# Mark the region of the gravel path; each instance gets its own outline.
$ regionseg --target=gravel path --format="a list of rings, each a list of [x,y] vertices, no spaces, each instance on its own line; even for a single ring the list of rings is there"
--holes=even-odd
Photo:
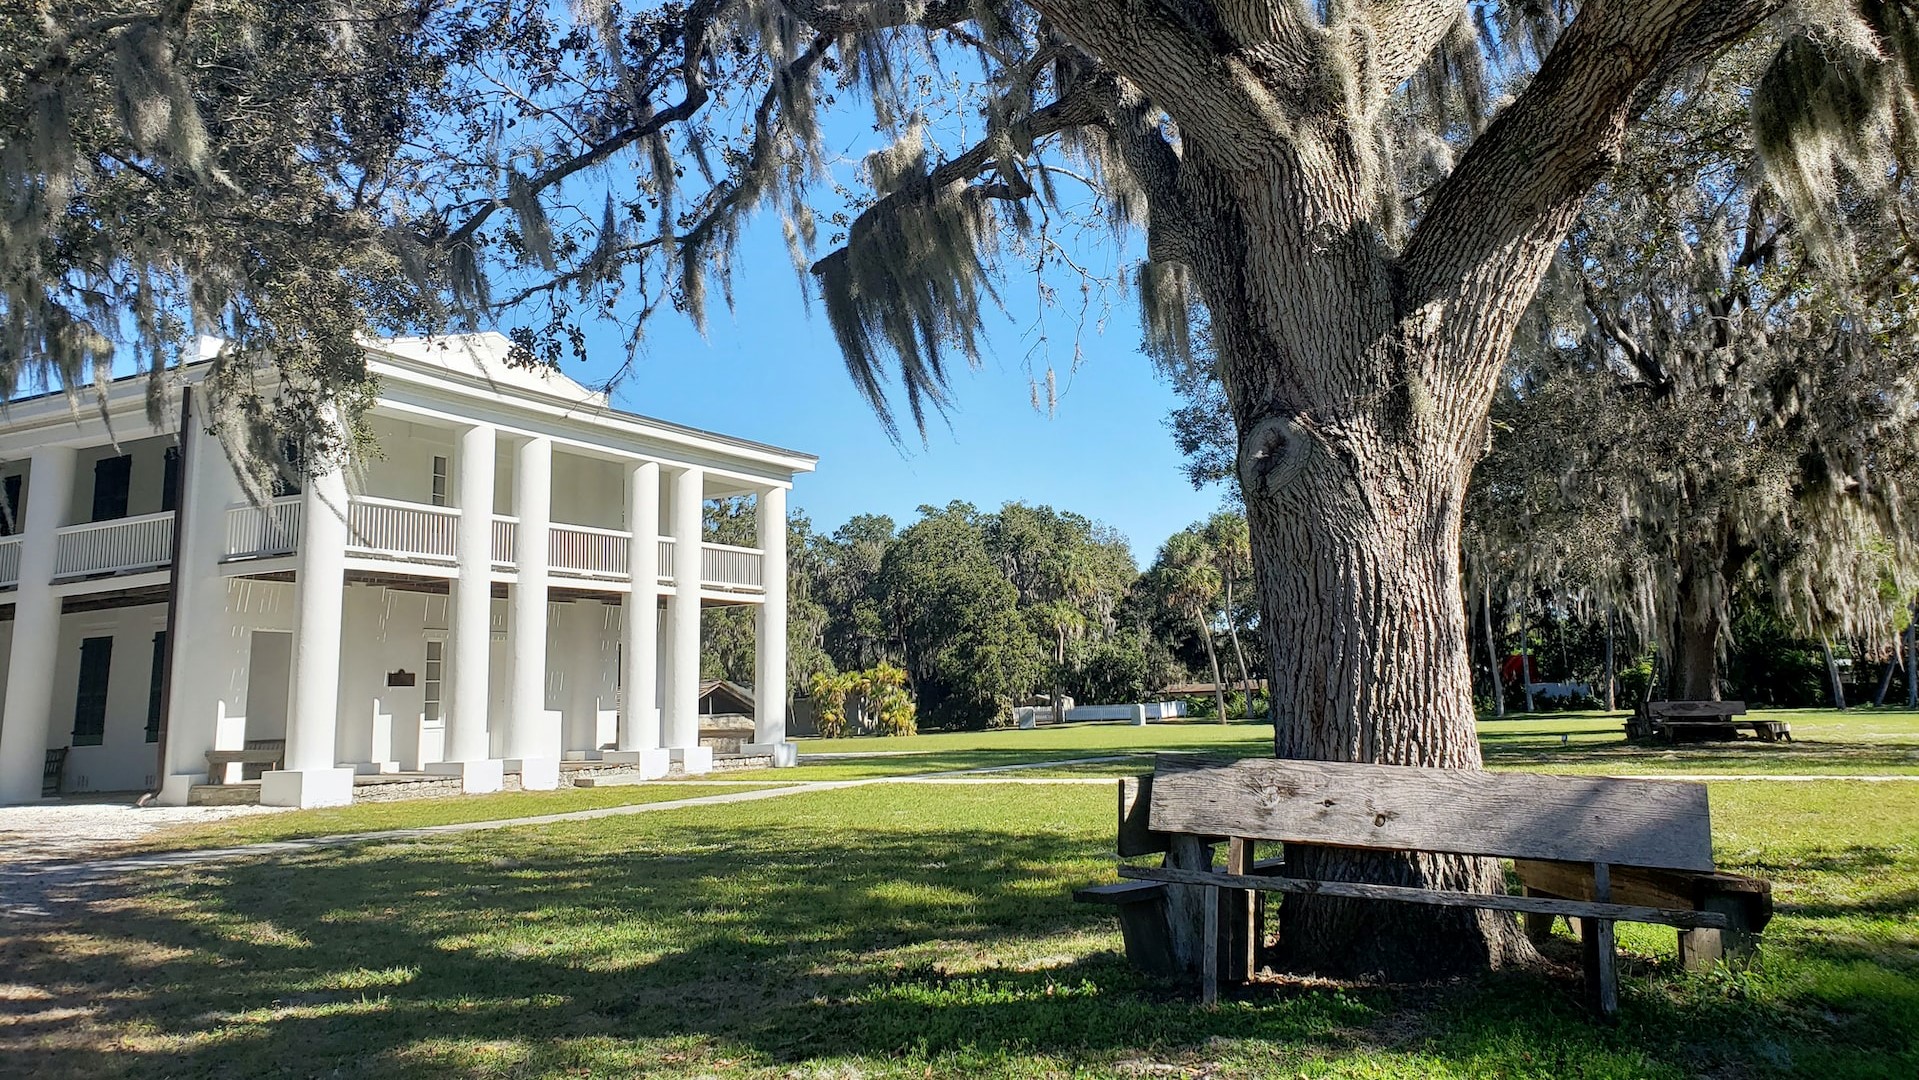
[[[113,848],[157,830],[177,825],[209,823],[229,818],[283,812],[286,808],[254,806],[161,806],[135,807],[130,797],[124,800],[81,801],[69,800],[20,806],[0,807],[0,865],[27,860],[76,859],[108,852]]]

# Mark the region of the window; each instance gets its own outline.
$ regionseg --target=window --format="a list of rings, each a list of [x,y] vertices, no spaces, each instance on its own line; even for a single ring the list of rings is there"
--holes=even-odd
[[[444,641],[427,641],[423,675],[423,721],[426,726],[438,726],[443,722],[442,697],[444,650]]]
[[[73,746],[96,746],[102,744],[107,710],[107,696],[113,639],[109,637],[92,637],[83,640],[82,645],[74,726],[71,740]]]
[[[299,441],[289,437],[281,440],[280,447],[281,459],[274,478],[273,493],[276,498],[300,494],[305,476],[304,450]]]
[[[4,500],[0,507],[0,536],[18,535],[22,530],[23,522],[22,517],[23,509],[21,501],[22,489],[22,475],[8,475],[0,484],[0,499]]]
[[[161,511],[178,511],[180,476],[180,450],[178,446],[165,447],[163,458],[163,472],[161,502]]]
[[[145,742],[157,743],[160,735],[163,703],[163,690],[167,657],[167,633],[163,630],[155,633],[154,638],[145,734]]]
[[[431,504],[435,506],[448,506],[448,458],[444,456],[434,456],[432,460]]]
[[[125,455],[98,460],[94,467],[94,482],[91,520],[96,522],[120,519],[127,516],[132,458]]]

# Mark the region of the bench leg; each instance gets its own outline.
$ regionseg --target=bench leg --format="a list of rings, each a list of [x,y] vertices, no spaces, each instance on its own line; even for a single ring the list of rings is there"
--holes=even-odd
[[[1201,969],[1201,1000],[1203,1005],[1210,1007],[1217,1005],[1218,993],[1220,920],[1219,915],[1220,890],[1218,886],[1204,886],[1204,900]]]
[[[1693,929],[1682,929],[1678,931],[1678,959],[1683,970],[1696,972],[1709,970],[1723,959],[1722,931],[1712,928]]]
[[[1543,947],[1549,939],[1557,916],[1543,913],[1528,912],[1522,914],[1523,928],[1527,937],[1535,947]],[[1522,887],[1522,894],[1526,896],[1543,896],[1547,895],[1529,887]]]
[[[1256,911],[1260,905],[1258,895],[1251,890],[1230,889],[1223,892],[1227,929],[1222,942],[1227,954],[1222,966],[1224,979],[1236,983],[1249,982],[1256,967],[1256,952],[1259,942]],[[1233,837],[1228,843],[1227,872],[1233,874],[1249,874],[1254,861],[1254,841]]]
[[[1597,1015],[1606,1020],[1615,1019],[1618,1009],[1617,964],[1613,920],[1586,918],[1582,922],[1582,950],[1584,955],[1585,987],[1589,1005]]]
[[[1120,905],[1118,913],[1126,957],[1135,969],[1145,973],[1165,977],[1180,974],[1181,967],[1173,951],[1166,899],[1162,896],[1153,900]]]

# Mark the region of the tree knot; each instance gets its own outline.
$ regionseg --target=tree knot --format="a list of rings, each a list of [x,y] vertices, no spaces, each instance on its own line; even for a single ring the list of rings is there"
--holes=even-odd
[[[1313,437],[1310,431],[1294,417],[1272,415],[1259,420],[1241,438],[1238,460],[1239,474],[1244,494],[1248,499],[1264,496],[1275,496],[1302,471],[1310,454]]]

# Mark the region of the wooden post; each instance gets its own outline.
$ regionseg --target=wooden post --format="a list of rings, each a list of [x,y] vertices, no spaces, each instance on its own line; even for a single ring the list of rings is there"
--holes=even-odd
[[[1608,1021],[1616,1018],[1618,1007],[1616,957],[1613,919],[1583,918],[1581,939],[1589,1003],[1599,1016]],[[1609,865],[1596,862],[1593,866],[1593,898],[1595,902],[1610,903],[1612,898]]]
[[[1260,943],[1255,914],[1261,898],[1252,890],[1234,889],[1224,893],[1229,929],[1223,940],[1229,955],[1224,966],[1225,979],[1237,983],[1249,982],[1256,969],[1256,952]],[[1254,861],[1254,840],[1234,837],[1228,841],[1227,873],[1237,875],[1251,874]]]
[[[1205,958],[1214,952],[1212,942],[1203,941],[1203,925],[1209,921],[1217,925],[1217,912],[1212,908],[1217,899],[1202,895],[1207,891],[1196,886],[1174,885],[1168,889],[1167,908],[1173,955],[1184,971],[1193,971],[1208,963],[1217,963]],[[1210,849],[1197,835],[1180,833],[1171,836],[1164,864],[1167,868],[1209,872],[1213,870]]]
[[[1202,939],[1201,974],[1201,1000],[1203,1005],[1209,1007],[1216,1006],[1218,998],[1219,952],[1219,911],[1220,891],[1218,886],[1203,886],[1203,915],[1204,923]]]

